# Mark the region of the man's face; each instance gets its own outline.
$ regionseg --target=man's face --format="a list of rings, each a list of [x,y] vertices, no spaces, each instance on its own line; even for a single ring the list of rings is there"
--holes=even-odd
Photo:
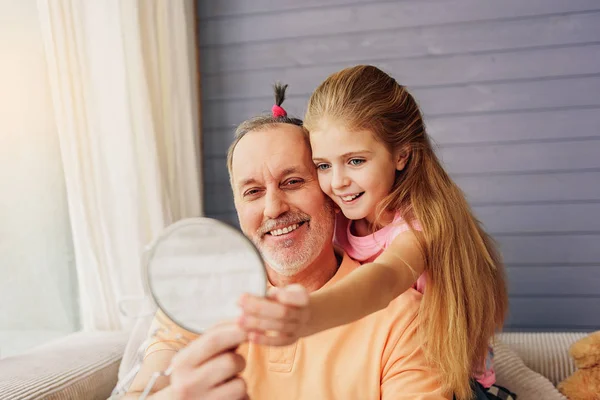
[[[310,151],[301,128],[290,124],[278,124],[260,130],[247,133],[238,143],[234,151],[231,170],[235,204],[242,232],[254,242],[268,265],[279,274],[285,276],[292,276],[308,267],[332,241],[334,221],[333,205],[320,189]]]

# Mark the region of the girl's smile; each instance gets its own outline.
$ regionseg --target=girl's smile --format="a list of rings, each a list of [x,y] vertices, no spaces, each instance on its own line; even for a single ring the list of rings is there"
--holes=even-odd
[[[406,159],[402,158],[395,162],[394,156],[381,141],[377,140],[374,134],[367,130],[350,130],[341,125],[328,120],[323,120],[319,125],[319,129],[312,131],[310,137],[314,163],[317,169],[320,187],[339,207],[347,218],[353,220],[366,219],[369,223],[373,222],[377,206],[390,192],[394,183],[397,170],[404,168]]]

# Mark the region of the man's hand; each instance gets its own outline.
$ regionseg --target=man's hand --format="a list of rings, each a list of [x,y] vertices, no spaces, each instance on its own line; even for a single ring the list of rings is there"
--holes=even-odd
[[[309,325],[310,315],[310,309],[309,294],[303,286],[296,284],[280,288],[271,288],[266,298],[245,294],[238,300],[244,314],[238,320],[239,326],[248,332],[248,337],[251,342],[263,345],[282,346],[293,344],[301,337],[306,336],[312,333]]]
[[[174,356],[171,365],[172,371],[170,379],[170,390],[175,399],[181,400],[190,399],[219,400],[223,399],[240,400],[248,398],[245,383],[238,375],[245,368],[245,361],[242,356],[234,352],[238,345],[247,340],[246,332],[234,324],[227,324],[218,326],[207,331]]]

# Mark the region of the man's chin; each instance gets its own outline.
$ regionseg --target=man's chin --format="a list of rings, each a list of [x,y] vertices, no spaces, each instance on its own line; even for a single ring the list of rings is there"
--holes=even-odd
[[[267,256],[263,256],[266,263],[268,267],[279,275],[288,277],[296,275],[300,272],[304,270],[309,264],[305,258],[300,255],[296,253],[296,254],[290,257],[282,257],[281,254],[274,258]]]
[[[269,265],[268,266],[279,274],[286,276],[292,276],[299,272],[308,266],[310,259],[310,251],[306,247],[301,245],[300,242],[293,240],[278,242],[277,246],[265,246],[261,248],[261,253],[265,262]]]
[[[262,253],[264,257],[273,260],[281,260],[281,262],[290,262],[290,260],[297,259],[302,254],[306,252],[306,250],[296,242],[291,240],[289,241],[282,242],[275,246],[268,246],[264,247]]]

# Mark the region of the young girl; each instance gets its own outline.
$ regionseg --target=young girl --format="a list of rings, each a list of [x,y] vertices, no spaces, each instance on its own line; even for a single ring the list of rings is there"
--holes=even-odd
[[[489,342],[497,329],[503,325],[507,306],[507,295],[502,264],[494,243],[475,218],[463,194],[444,170],[434,152],[417,103],[407,90],[387,74],[372,66],[356,66],[332,74],[317,88],[309,100],[304,125],[308,131],[321,189],[333,200],[341,212],[337,216],[334,240],[349,256],[365,264],[334,285],[309,295],[294,286],[272,291],[269,300],[244,298],[240,302],[244,312],[239,324],[249,331],[251,340],[265,345],[287,345],[302,337],[351,322],[384,308],[399,295],[412,287],[424,293],[420,313],[424,349],[429,359],[442,372],[445,387],[461,400],[471,396],[470,377],[475,374],[484,386],[489,387],[494,381],[493,373],[486,364]],[[257,330],[263,320],[277,320],[281,329],[277,332]],[[262,307],[260,301],[276,304],[281,308]],[[284,310],[291,309],[300,310],[302,317]]]

